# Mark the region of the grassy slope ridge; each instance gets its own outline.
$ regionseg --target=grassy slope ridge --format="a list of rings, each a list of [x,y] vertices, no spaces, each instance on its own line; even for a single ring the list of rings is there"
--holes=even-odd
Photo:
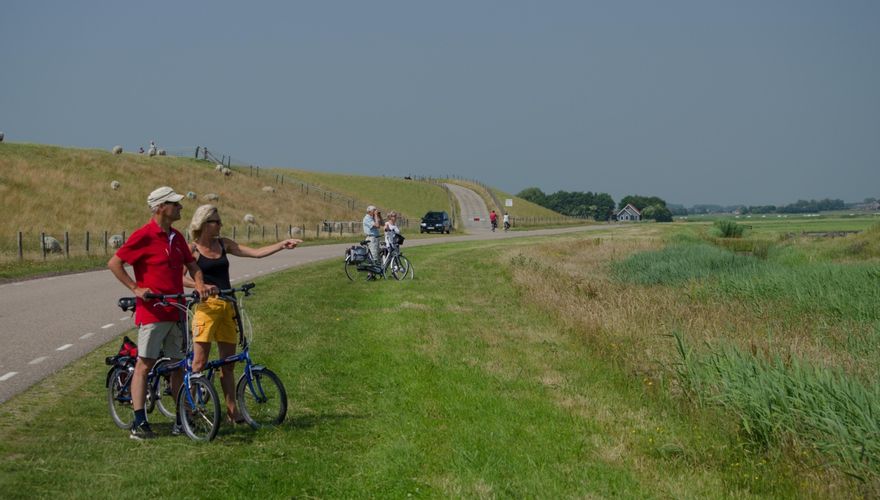
[[[451,212],[449,198],[443,189],[434,184],[391,177],[380,177],[314,172],[295,169],[275,169],[274,172],[357,199],[364,205],[373,204],[383,209],[385,213],[394,209],[416,223],[427,211],[447,210]]]
[[[219,206],[228,224],[242,224],[243,216],[248,213],[255,216],[258,224],[293,224],[310,223],[327,218],[350,219],[358,215],[341,204],[332,204],[315,197],[304,197],[297,188],[275,185],[274,176],[251,177],[237,172],[227,180],[211,163],[189,158],[148,156],[135,154],[114,155],[107,151],[64,148],[29,144],[3,144],[0,148],[0,208],[14,215],[0,222],[0,234],[8,237],[18,231],[108,230],[119,231],[138,227],[150,215],[145,200],[150,191],[161,185],[169,185],[182,194],[192,191],[200,197],[198,201],[184,200],[183,220],[187,220],[204,195],[214,193],[219,195]],[[110,186],[112,180],[120,181],[121,187],[114,191]],[[263,192],[264,185],[276,188],[274,193]]]
[[[103,356],[119,346],[115,341],[0,407],[0,491],[10,498],[65,495],[75,497],[146,496],[355,497],[609,497],[650,498],[797,497],[806,494],[793,471],[739,445],[735,434],[703,414],[682,413],[666,396],[617,366],[603,349],[534,307],[532,291],[512,279],[509,256],[527,250],[532,242],[503,241],[422,247],[406,252],[419,267],[416,281],[348,283],[336,262],[308,266],[260,280],[249,305],[258,334],[252,355],[282,376],[291,398],[288,422],[278,429],[260,431],[224,426],[215,442],[202,446],[169,434],[170,422],[152,416],[161,439],[145,443],[134,443],[112,424],[106,410]],[[560,248],[585,245],[577,237],[558,238]]]

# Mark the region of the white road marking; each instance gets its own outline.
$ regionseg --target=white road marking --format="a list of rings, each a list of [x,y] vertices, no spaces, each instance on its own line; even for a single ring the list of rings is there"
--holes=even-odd
[[[0,381],[5,381],[11,378],[17,374],[19,372],[9,372],[0,377]]]
[[[58,351],[62,351],[72,347],[73,344],[66,344],[61,346],[56,349]]]
[[[84,340],[94,335],[94,332],[90,332],[85,334],[80,337],[81,340]]]
[[[110,328],[114,326],[114,323],[111,323],[101,326],[102,329],[106,329]]]
[[[125,321],[131,318],[128,316],[125,317],[123,317],[118,320],[121,321]]]
[[[28,363],[30,365],[32,365],[40,363],[49,358],[46,356],[43,356],[36,358]]]

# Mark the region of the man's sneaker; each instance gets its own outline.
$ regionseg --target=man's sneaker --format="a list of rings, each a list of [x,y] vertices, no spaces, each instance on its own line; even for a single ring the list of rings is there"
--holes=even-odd
[[[148,422],[144,421],[140,425],[132,427],[130,431],[130,438],[137,440],[145,440],[152,439],[156,438],[156,434],[152,430]]]
[[[175,436],[183,435],[185,432],[182,424],[180,424],[174,423],[172,427],[171,434]]]

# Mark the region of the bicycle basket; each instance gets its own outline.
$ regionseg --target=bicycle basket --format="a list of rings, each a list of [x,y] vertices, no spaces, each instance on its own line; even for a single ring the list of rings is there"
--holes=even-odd
[[[394,240],[395,245],[402,245],[405,239],[403,235],[399,233],[395,233]]]

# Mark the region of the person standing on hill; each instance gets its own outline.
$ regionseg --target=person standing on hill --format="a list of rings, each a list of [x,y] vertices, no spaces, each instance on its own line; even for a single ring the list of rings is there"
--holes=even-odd
[[[283,250],[296,248],[303,241],[298,239],[288,239],[256,249],[242,245],[233,240],[220,235],[222,223],[217,207],[209,204],[199,206],[195,211],[189,228],[194,240],[190,246],[190,250],[204,276],[204,281],[209,285],[225,290],[232,288],[230,277],[228,253],[240,257],[263,258]],[[234,316],[235,308],[230,302],[219,297],[208,297],[196,306],[192,323],[194,344],[192,370],[197,373],[203,370],[210,354],[212,342],[217,342],[220,359],[225,359],[235,354],[238,337],[238,327]],[[244,421],[237,408],[235,393],[234,364],[230,363],[221,367],[220,375],[227,411],[227,420],[231,423],[240,423]],[[195,285],[192,279],[184,278],[184,285],[191,288]]]
[[[196,289],[203,298],[215,292],[215,288],[205,285],[201,271],[191,253],[182,234],[171,226],[180,218],[182,195],[175,193],[171,187],[163,186],[150,193],[147,202],[152,212],[151,220],[133,233],[108,262],[107,266],[116,278],[137,296],[135,322],[139,328],[137,341],[139,353],[131,383],[132,406],[135,414],[129,437],[138,440],[151,439],[156,437],[146,419],[145,406],[147,387],[147,376],[159,357],[161,351],[175,361],[186,357],[183,351],[184,339],[179,322],[180,318],[179,311],[172,306],[159,307],[152,301],[145,299],[145,293],[168,294],[183,294],[183,274],[185,269],[190,273]],[[171,373],[172,391],[176,394],[182,382],[182,373],[178,370]],[[179,434],[181,429],[179,419],[172,428],[172,433]],[[135,279],[123,268],[126,263],[133,267]]]

